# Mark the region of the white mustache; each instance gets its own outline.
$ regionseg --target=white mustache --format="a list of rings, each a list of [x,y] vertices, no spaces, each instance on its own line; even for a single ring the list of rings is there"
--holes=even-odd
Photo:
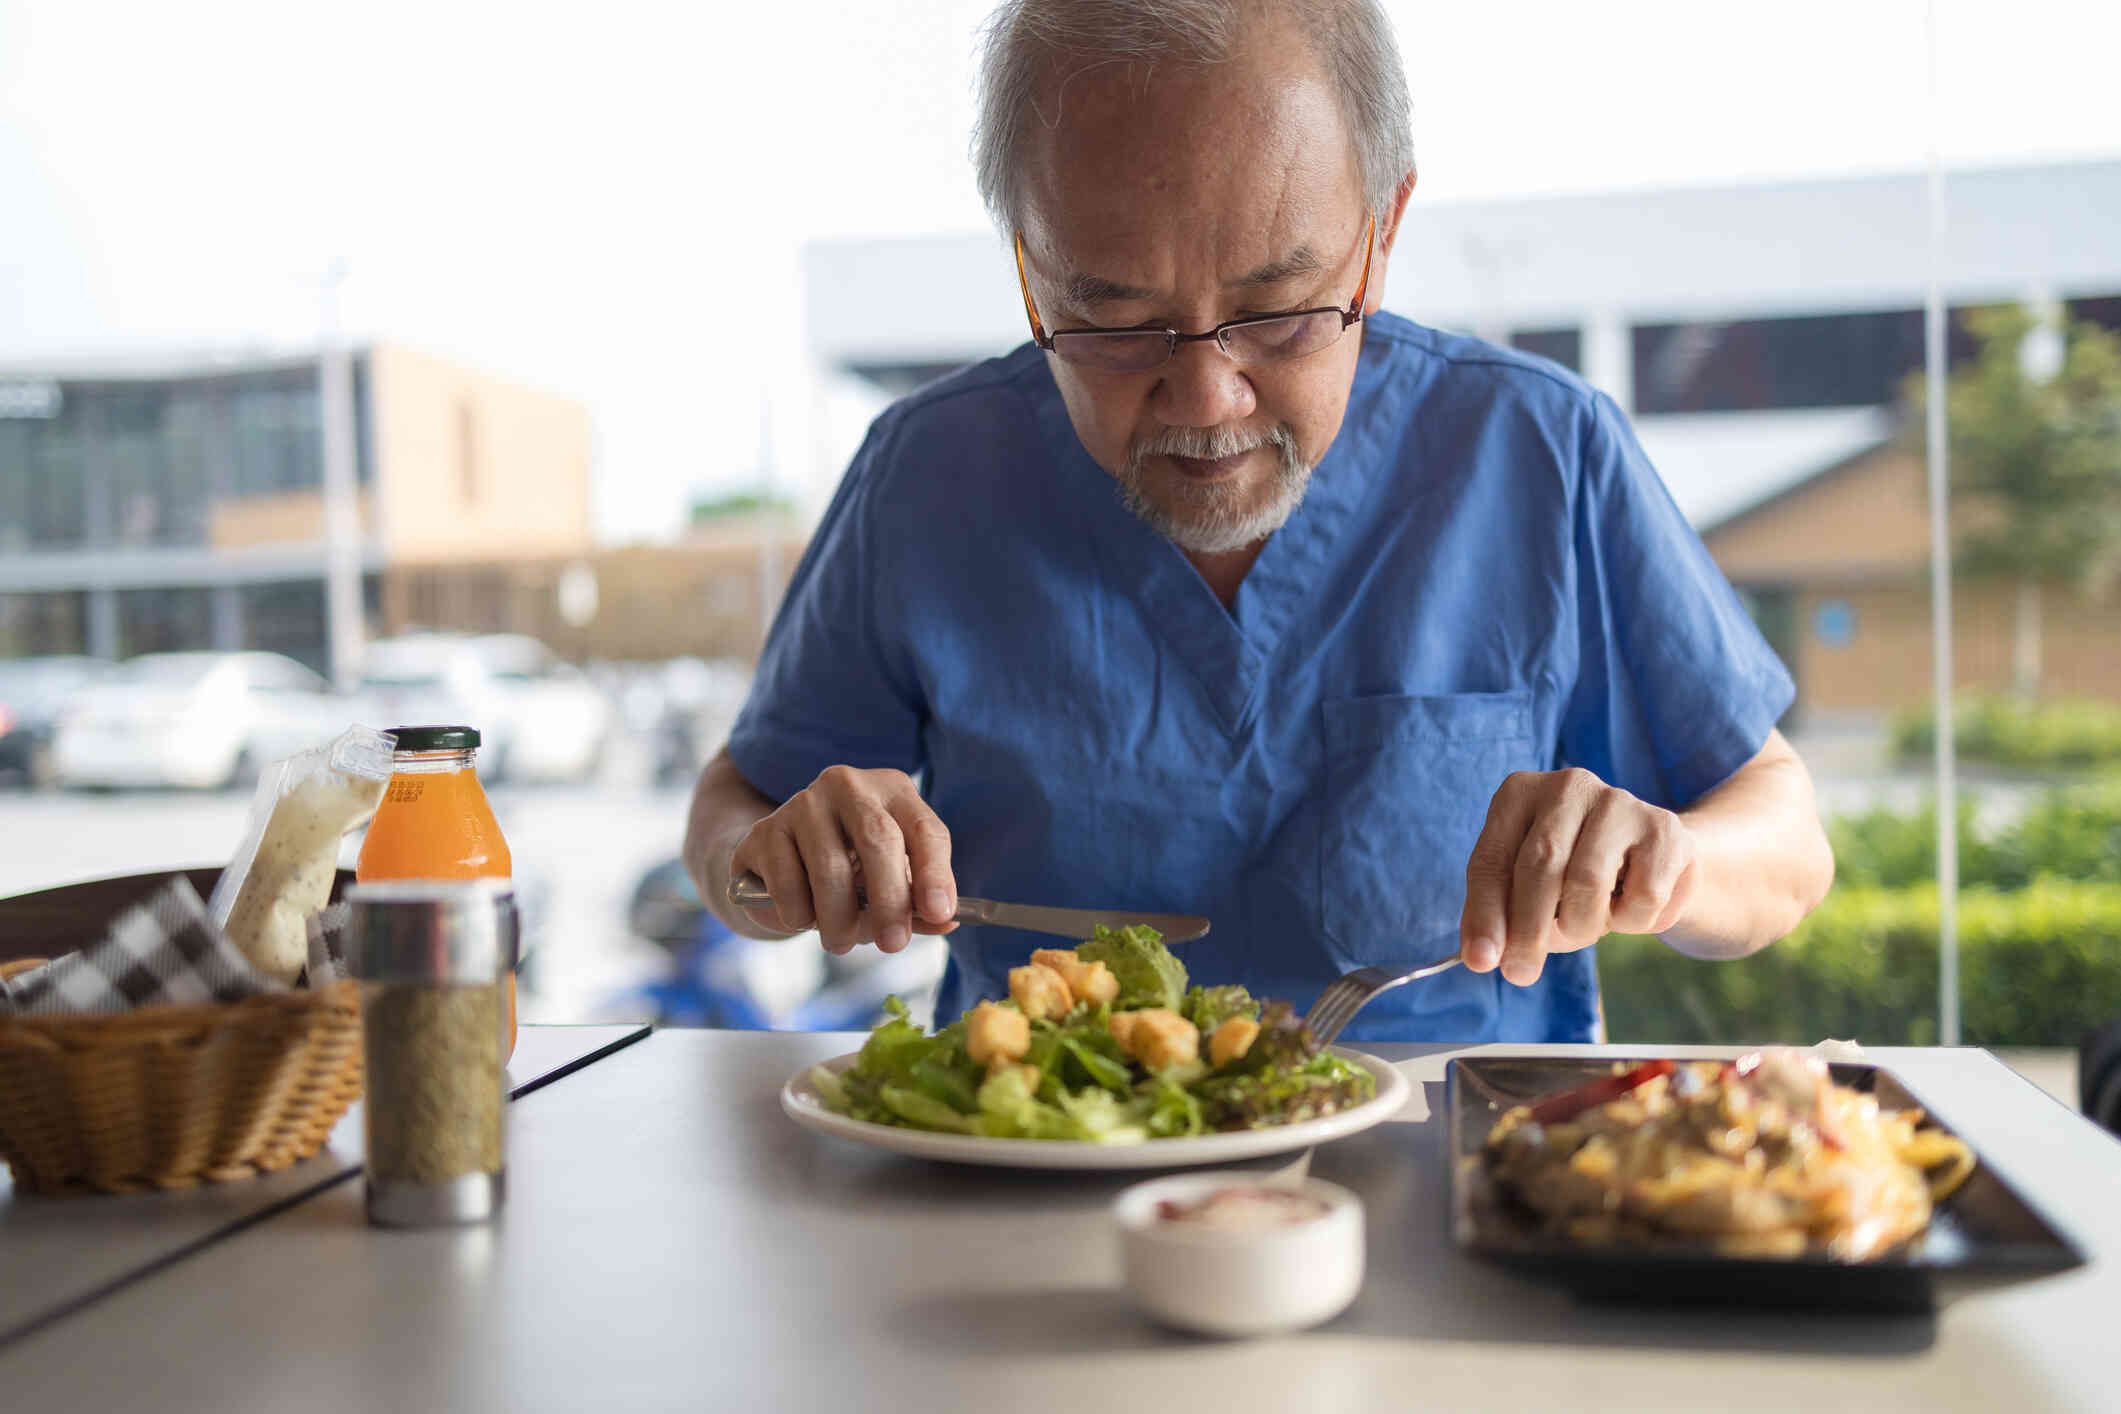
[[[1216,460],[1236,456],[1267,445],[1285,450],[1292,440],[1287,431],[1278,425],[1261,432],[1255,432],[1239,427],[1224,425],[1212,427],[1169,427],[1140,447],[1138,456],[1165,455],[1204,460]]]

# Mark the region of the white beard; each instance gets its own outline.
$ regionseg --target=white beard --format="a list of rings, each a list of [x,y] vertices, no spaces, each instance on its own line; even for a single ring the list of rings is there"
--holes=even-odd
[[[1124,505],[1133,513],[1183,551],[1199,554],[1226,554],[1264,539],[1285,524],[1303,500],[1312,468],[1304,460],[1292,431],[1279,423],[1260,434],[1232,427],[1198,428],[1172,427],[1131,451],[1117,478]],[[1180,477],[1160,478],[1161,500],[1150,494],[1147,458],[1160,454],[1215,460],[1263,446],[1276,452],[1280,464],[1263,487],[1194,484]]]

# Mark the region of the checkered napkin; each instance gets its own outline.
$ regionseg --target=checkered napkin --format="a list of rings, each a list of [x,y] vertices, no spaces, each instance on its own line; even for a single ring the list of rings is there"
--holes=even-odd
[[[306,921],[308,948],[306,976],[311,988],[320,988],[351,975],[345,963],[344,948],[351,906],[340,901],[310,915]]]
[[[179,877],[117,917],[99,942],[0,983],[0,1015],[41,1015],[71,1013],[115,1013],[153,1005],[229,1002],[284,988],[256,971],[211,921],[205,907],[188,881]]]

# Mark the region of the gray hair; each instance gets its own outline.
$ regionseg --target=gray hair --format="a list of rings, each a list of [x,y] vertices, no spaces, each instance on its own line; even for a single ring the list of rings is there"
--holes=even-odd
[[[973,152],[979,191],[1004,233],[1021,226],[1025,207],[1017,148],[1034,113],[1036,87],[1050,58],[1079,60],[1085,68],[1109,62],[1211,64],[1227,60],[1249,11],[1260,7],[1245,0],[1004,0],[985,27]],[[1378,0],[1291,0],[1298,17],[1318,47],[1353,139],[1368,205],[1382,217],[1389,212],[1399,184],[1415,168],[1408,87],[1390,25]]]

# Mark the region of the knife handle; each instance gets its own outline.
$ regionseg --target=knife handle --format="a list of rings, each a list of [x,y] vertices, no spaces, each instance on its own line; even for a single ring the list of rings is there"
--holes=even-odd
[[[745,907],[771,906],[773,900],[762,880],[756,873],[747,871],[732,877],[727,890],[728,901],[734,906]],[[979,914],[985,901],[960,897],[956,918],[961,921],[979,921]],[[866,890],[858,883],[855,888],[859,908],[867,908]]]
[[[757,907],[772,906],[774,902],[761,877],[755,873],[748,871],[732,877],[727,890],[727,898],[731,904],[740,907]],[[867,909],[866,892],[862,885],[856,884],[857,907]]]
[[[739,907],[764,906],[772,905],[773,901],[760,876],[748,871],[731,877],[726,892],[727,900],[731,905]]]

